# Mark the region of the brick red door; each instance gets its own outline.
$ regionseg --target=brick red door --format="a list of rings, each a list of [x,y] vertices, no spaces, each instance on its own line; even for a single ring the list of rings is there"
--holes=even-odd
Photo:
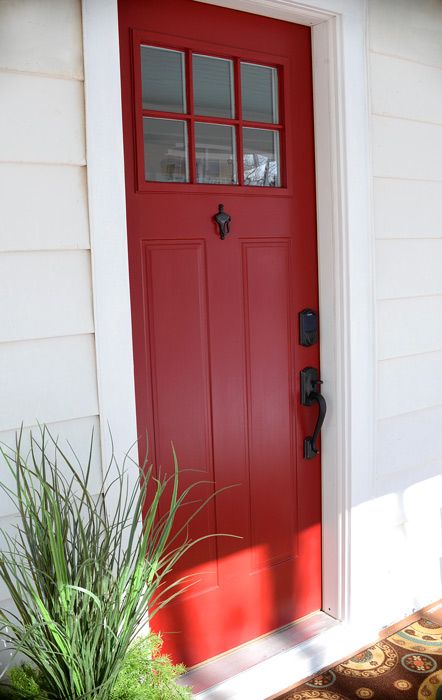
[[[199,544],[180,566],[179,575],[198,572],[196,585],[154,619],[174,657],[192,665],[296,620],[321,607],[320,459],[303,459],[303,438],[312,432],[315,412],[300,406],[299,371],[306,365],[319,366],[318,346],[302,347],[297,336],[298,312],[305,307],[318,308],[310,31],[306,27],[186,0],[120,1],[120,35],[129,250],[138,425],[140,437],[148,433],[151,458],[166,470],[170,467],[172,439],[182,468],[182,486],[201,480],[209,482],[199,487],[200,498],[215,488],[237,485],[214,500],[193,524],[193,537],[213,532],[235,533],[240,539],[215,538]],[[231,217],[230,232],[223,240],[214,219],[220,203]]]

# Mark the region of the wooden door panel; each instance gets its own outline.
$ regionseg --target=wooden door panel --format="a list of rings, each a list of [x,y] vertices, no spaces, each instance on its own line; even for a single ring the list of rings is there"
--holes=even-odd
[[[144,241],[144,278],[145,300],[144,330],[150,354],[146,392],[152,395],[152,427],[149,433],[150,452],[155,459],[155,464],[166,473],[170,473],[172,458],[171,440],[184,468],[181,473],[180,483],[183,490],[196,481],[214,483],[211,424],[207,291],[206,262],[204,241]],[[216,576],[216,540],[208,539],[189,551],[182,563],[182,567],[191,570],[195,565],[204,575],[199,591],[214,584]],[[215,532],[215,505],[212,501],[194,520],[193,532]],[[194,498],[205,498],[212,489],[205,484],[194,492]],[[186,509],[178,517],[178,522],[185,520],[190,510]],[[215,572],[212,564],[206,567],[207,562],[215,562]]]
[[[293,556],[293,538],[295,518],[293,446],[291,407],[293,403],[290,322],[289,241],[243,242],[243,279],[245,300],[244,311],[246,364],[248,368],[247,389],[249,452],[248,460],[250,474],[251,496],[252,547],[264,542],[270,543],[265,558],[255,563],[254,568],[271,565]]]
[[[151,350],[152,384],[154,414],[157,418],[155,425],[156,457],[159,463],[170,463],[170,433],[174,435],[174,442],[177,452],[183,455],[189,466],[201,472],[202,478],[213,478],[211,465],[210,402],[206,268],[203,241],[171,241],[160,243],[154,241],[144,243],[146,300],[145,309],[145,330]]]

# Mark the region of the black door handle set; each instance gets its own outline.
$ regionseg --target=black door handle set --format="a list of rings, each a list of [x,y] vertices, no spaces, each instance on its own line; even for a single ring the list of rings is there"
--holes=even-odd
[[[301,404],[305,406],[311,406],[317,403],[319,407],[319,412],[314,431],[312,436],[307,436],[304,440],[304,458],[310,460],[319,454],[317,443],[322,426],[323,425],[327,409],[325,398],[318,390],[322,382],[319,378],[318,369],[311,367],[306,367],[300,372],[301,392]]]

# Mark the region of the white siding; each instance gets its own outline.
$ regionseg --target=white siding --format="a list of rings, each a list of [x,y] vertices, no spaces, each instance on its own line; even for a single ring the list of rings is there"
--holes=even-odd
[[[440,0],[420,0],[416,2],[412,0],[368,0],[370,27],[370,47],[373,52],[384,54],[390,57],[398,57],[409,60],[414,63],[421,63],[442,68],[442,49],[441,14],[442,10]],[[410,94],[410,102],[414,98]]]
[[[421,238],[442,237],[442,217],[440,213],[440,204],[442,200],[442,182],[436,182],[413,180],[392,179],[376,177],[373,183],[374,205],[374,220],[376,237],[384,239],[393,238]]]
[[[390,417],[435,406],[441,404],[442,390],[442,349],[436,352],[421,353],[414,355],[381,361],[378,365],[379,384],[378,389],[378,418]]]
[[[378,425],[377,464],[378,471],[384,479],[392,474],[397,474],[399,479],[410,475],[412,483],[416,478],[416,472],[425,477],[426,473],[434,474],[442,472],[442,404],[427,409],[405,413],[381,420]]]
[[[0,115],[0,284],[0,350],[2,373],[2,398],[0,412],[0,431],[47,422],[93,420],[98,413],[92,289],[85,160],[85,128],[81,12],[81,0],[35,1],[0,0],[0,92],[2,96]]]
[[[2,97],[2,108],[0,112],[0,151],[2,161],[70,164],[76,165],[85,163],[85,155],[83,82],[74,80],[45,77],[21,73],[0,72],[0,93]]]
[[[377,252],[376,258],[377,270],[377,293],[378,299],[386,299],[438,294],[442,293],[442,277],[441,273],[442,239],[429,239],[421,238],[417,240],[413,239],[399,240],[401,239],[378,241],[376,246]]]
[[[374,175],[380,177],[389,177],[403,179],[432,180],[442,181],[442,125],[406,120],[408,119],[373,115],[372,119],[373,137],[373,165]]]
[[[62,165],[0,163],[0,206],[2,214],[1,219],[0,251],[22,251],[74,249],[88,249],[89,243],[86,174],[86,168],[79,166],[66,167]]]
[[[25,426],[34,425],[38,422],[52,422],[95,415],[98,411],[96,384],[95,352],[93,335],[83,335],[5,343],[0,343],[0,364],[4,376],[3,383],[3,397],[8,397],[0,404],[0,430],[9,430],[19,426],[23,422]]]
[[[371,612],[379,617],[379,624],[387,624],[440,597],[442,475],[442,148],[442,4],[436,0],[426,0],[416,3],[406,0],[369,0],[370,83],[373,179],[373,214],[376,256],[378,383],[377,457],[371,499],[361,506],[355,521],[370,529],[376,542],[376,556],[359,564],[374,573],[379,582],[379,590],[370,592],[379,601]],[[352,582],[364,589],[362,572],[360,580]]]
[[[81,15],[81,0],[0,0],[0,300],[0,365],[1,369],[0,442],[13,446],[15,432],[22,424],[25,430],[47,422],[54,436],[60,435],[61,444],[68,450],[68,439],[81,459],[86,460],[91,434],[95,430],[92,483],[97,492],[102,477],[90,251],[86,178],[85,127]],[[3,498],[0,502],[0,528],[13,521],[12,505]],[[0,476],[8,484],[8,474],[3,464]],[[0,600],[8,594],[0,586]]]
[[[382,332],[378,337],[378,359],[383,360],[396,357],[436,351],[442,348],[442,295],[435,296],[421,296],[413,298],[401,298],[378,301],[378,322]],[[422,332],[412,332],[414,329],[422,329]]]
[[[46,74],[81,79],[83,78],[83,67],[81,21],[81,5],[75,0],[30,0],[0,0],[0,69]]]
[[[60,448],[72,462],[73,466],[77,466],[76,457],[83,466],[89,462],[89,452],[92,446],[90,485],[92,493],[98,493],[102,482],[101,475],[99,436],[99,422],[97,416],[86,417],[53,423],[45,423],[52,439],[57,442]],[[39,443],[41,435],[41,429],[37,424],[28,429],[24,430],[21,436],[22,453],[27,454],[31,445],[31,434]],[[0,432],[0,444],[9,446],[5,450],[11,458],[19,433],[14,430]],[[0,501],[0,518],[14,514],[14,507],[10,500],[2,497]],[[8,468],[2,471],[2,483],[13,490],[15,482],[14,477]],[[53,442],[47,437],[48,453],[54,454]]]
[[[442,124],[442,82],[440,78],[440,68],[414,63],[410,61],[372,53],[370,66],[372,83],[372,113],[379,115],[397,115],[409,120],[414,120]],[[414,99],[409,99],[411,94]]]
[[[0,342],[89,333],[93,333],[93,318],[90,263],[88,251],[45,251],[35,252],[3,253],[0,257],[0,278],[5,286],[4,305],[0,330]]]

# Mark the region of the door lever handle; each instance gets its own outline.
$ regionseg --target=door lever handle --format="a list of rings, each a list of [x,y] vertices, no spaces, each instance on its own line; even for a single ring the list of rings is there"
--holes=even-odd
[[[323,395],[315,388],[323,382],[319,378],[318,369],[306,366],[301,372],[301,404],[307,406],[311,406],[316,402],[319,407],[319,412],[314,431],[312,436],[307,436],[304,440],[304,459],[312,459],[319,454],[317,443],[322,426],[324,422],[327,409],[326,401]]]

